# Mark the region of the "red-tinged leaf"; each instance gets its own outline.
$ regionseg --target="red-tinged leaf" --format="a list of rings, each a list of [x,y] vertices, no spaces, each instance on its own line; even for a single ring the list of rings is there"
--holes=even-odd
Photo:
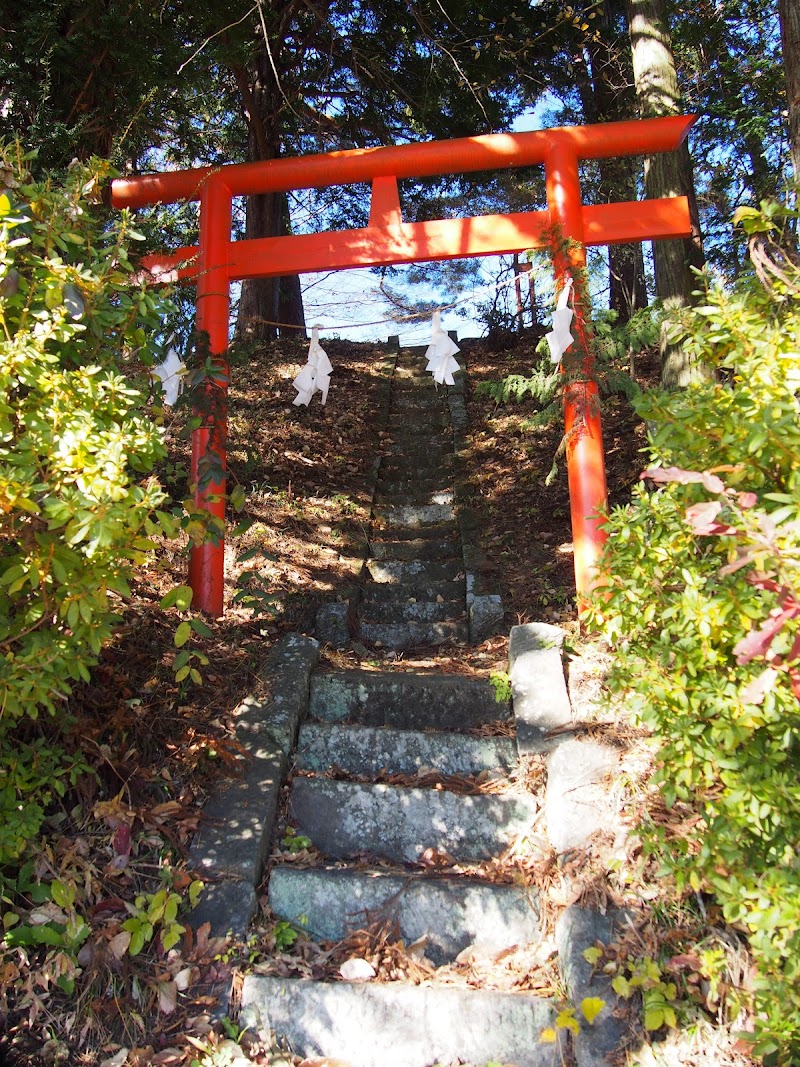
[[[800,702],[800,671],[796,668],[791,668],[788,672],[790,679],[793,693],[798,701]]]
[[[759,630],[751,632],[734,647],[733,651],[739,665],[745,665],[757,656],[765,656],[774,639],[786,623],[790,619],[797,613],[796,609],[783,610],[776,616],[770,618],[763,624]]]
[[[740,695],[742,703],[746,705],[758,705],[762,703],[766,695],[774,686],[778,676],[778,671],[770,667],[747,685]]]
[[[658,483],[665,483],[676,482],[680,484],[698,483],[703,482],[704,476],[703,472],[697,472],[685,470],[674,466],[669,467],[660,467],[650,468],[644,471],[640,477],[649,479]]]
[[[131,827],[127,824],[122,824],[116,830],[113,837],[113,848],[117,856],[129,856],[132,848]]]
[[[725,492],[726,486],[719,477],[715,474],[710,473],[706,471],[702,475],[702,483],[709,492],[720,494]]]
[[[671,970],[684,969],[699,970],[701,962],[698,956],[693,953],[685,953],[672,956],[667,963],[667,967]]]
[[[721,501],[705,501],[690,506],[686,510],[686,518],[692,527],[695,533],[702,535],[709,534],[715,525],[715,519],[724,506]]]
[[[738,505],[744,510],[754,507],[759,499],[756,494],[752,492],[740,492],[738,495]]]
[[[754,572],[747,576],[747,582],[757,588],[773,592],[777,592],[780,587],[771,575],[763,572]]]
[[[753,562],[755,556],[755,552],[745,552],[731,563],[727,564],[720,569],[719,575],[723,577],[732,574]]]

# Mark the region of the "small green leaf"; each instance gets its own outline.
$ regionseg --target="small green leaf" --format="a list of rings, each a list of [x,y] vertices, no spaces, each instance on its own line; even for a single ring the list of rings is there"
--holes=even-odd
[[[54,880],[51,885],[52,901],[63,909],[71,908],[74,903],[76,894],[75,885],[65,883],[58,880]]]
[[[237,513],[241,512],[245,506],[246,498],[245,490],[241,485],[237,485],[230,494],[229,498],[232,506]]]
[[[192,601],[193,591],[189,586],[181,585],[173,588],[160,600],[160,607],[164,610],[173,606],[177,607],[182,611],[188,609]]]
[[[174,637],[174,643],[176,647],[182,647],[190,637],[192,632],[192,629],[189,621],[185,620],[180,623],[175,632]]]
[[[202,620],[198,618],[192,618],[189,622],[193,631],[199,635],[206,638],[213,638],[213,633],[209,626]]]
[[[659,1030],[663,1026],[665,1021],[663,1008],[650,1008],[645,1012],[644,1025],[646,1030],[651,1031]]]
[[[592,1025],[605,1006],[605,1002],[601,998],[595,997],[585,997],[580,1004],[580,1010],[587,1022]]]

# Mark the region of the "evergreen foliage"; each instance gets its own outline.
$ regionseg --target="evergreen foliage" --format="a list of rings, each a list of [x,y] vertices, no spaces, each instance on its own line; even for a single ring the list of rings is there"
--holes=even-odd
[[[784,272],[767,287],[751,273],[730,290],[713,289],[688,319],[693,355],[709,374],[681,394],[645,394],[635,404],[654,429],[650,441],[651,466],[629,505],[613,511],[607,524],[609,539],[603,562],[607,579],[591,619],[619,648],[610,683],[659,741],[657,782],[667,805],[691,805],[701,816],[685,834],[651,827],[651,842],[680,889],[714,894],[730,924],[747,934],[759,968],[754,993],[759,1029],[757,1052],[776,1055],[781,1063],[796,1062],[800,1047],[800,891],[797,843],[800,838],[800,792],[796,769],[800,740],[800,441],[797,394],[800,383],[800,274]]]
[[[74,682],[86,679],[115,621],[115,602],[129,594],[128,577],[152,547],[151,535],[173,528],[173,517],[161,510],[166,496],[150,471],[165,452],[159,424],[145,408],[147,396],[130,376],[130,366],[151,358],[166,302],[135,283],[127,248],[137,236],[126,214],[103,226],[91,201],[105,173],[96,167],[73,165],[63,188],[48,182],[33,182],[26,168],[32,159],[11,145],[0,154],[0,484],[0,637],[1,767],[6,777],[0,796],[0,865],[17,855],[36,832],[51,794],[65,792],[58,750],[29,737],[23,726],[45,711],[55,716]]]

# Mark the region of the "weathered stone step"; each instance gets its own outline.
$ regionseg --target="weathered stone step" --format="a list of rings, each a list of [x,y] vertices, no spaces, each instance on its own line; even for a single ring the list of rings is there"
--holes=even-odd
[[[459,1063],[481,1067],[492,1061],[523,1067],[553,1067],[553,1046],[541,1043],[541,1030],[554,1026],[556,1011],[553,1002],[526,993],[507,994],[491,991],[461,990],[396,983],[328,983],[250,975],[243,982],[240,1025],[253,1031],[272,1030],[300,1057],[328,1057],[355,1067],[431,1067],[435,1064]]]
[[[443,391],[434,381],[432,375],[427,375],[423,371],[424,363],[417,372],[395,372],[395,376],[391,385],[391,391],[395,396],[399,393],[430,393],[442,395]]]
[[[372,538],[378,542],[412,540],[428,541],[457,539],[460,543],[460,530],[456,520],[439,523],[434,523],[419,527],[400,527],[394,528],[389,531],[384,531],[377,529],[373,531]]]
[[[402,456],[387,454],[382,454],[379,472],[379,480],[412,481],[427,485],[439,478],[447,477],[452,478],[453,474],[453,454],[450,450],[443,459],[437,458],[437,463],[433,466],[426,464],[421,464],[417,459],[412,463],[408,461]]]
[[[388,416],[391,426],[399,423],[424,425],[428,419],[447,419],[447,426],[452,428],[452,419],[448,407],[439,398],[419,397],[412,394],[407,394],[401,398],[394,398],[390,407]]]
[[[371,540],[369,546],[370,557],[376,560],[397,561],[461,559],[463,568],[463,559],[460,541],[455,535],[443,540],[428,538],[410,538],[402,540]]]
[[[453,442],[452,435],[434,434],[415,434],[399,431],[390,438],[384,439],[381,445],[381,451],[389,456],[400,455],[408,458],[410,463],[413,459],[414,466],[425,465],[429,467],[439,463],[442,458],[451,455],[453,450]]]
[[[407,873],[392,874],[385,871],[326,867],[300,869],[288,863],[272,868],[269,885],[269,906],[276,917],[304,927],[313,939],[323,941],[340,941],[349,933],[384,918],[396,921],[402,938],[409,944],[425,937],[425,956],[437,966],[453,961],[458,954],[471,946],[486,954],[540,941],[541,932],[537,891],[508,885],[498,885],[446,874],[409,877]]]
[[[370,601],[362,604],[360,613],[362,620],[371,623],[390,623],[396,625],[414,622],[439,622],[452,621],[466,615],[466,606],[462,592],[461,599],[440,602],[429,600],[419,600],[407,597],[403,588],[384,586],[383,589],[394,589],[396,593],[404,594],[382,601]]]
[[[406,493],[413,491],[424,493],[434,493],[448,491],[452,491],[453,483],[451,472],[444,472],[437,470],[428,475],[424,475],[420,472],[406,472],[404,476],[397,477],[382,474],[378,477],[376,485],[378,492],[388,494],[393,492]]]
[[[384,487],[379,485],[375,492],[375,503],[379,505],[398,506],[426,506],[448,504],[453,504],[454,496],[452,489],[444,489],[436,490],[423,488],[416,486],[409,486],[404,489],[396,488],[387,491]]]
[[[467,643],[470,637],[468,620],[464,619],[448,619],[440,621],[421,621],[379,622],[361,618],[358,623],[358,634],[362,641],[393,651],[404,652],[419,648],[449,644]]]
[[[410,505],[396,505],[380,504],[373,508],[374,515],[384,527],[388,528],[400,526],[405,527],[414,527],[441,523],[455,520],[455,512],[453,504]]]
[[[451,855],[460,862],[478,862],[498,856],[521,837],[533,838],[533,827],[539,811],[539,802],[531,795],[493,794],[461,795],[445,790],[408,788],[377,784],[369,785],[299,777],[294,780],[289,796],[289,820],[328,858],[345,859],[366,851],[396,862],[416,863],[429,848]]]
[[[406,584],[423,582],[454,581],[463,574],[464,568],[463,559],[453,559],[444,561],[418,560],[384,560],[368,559],[365,566],[373,582],[395,584]]]
[[[399,601],[404,602],[410,599],[444,602],[456,601],[464,603],[466,594],[466,584],[464,580],[431,582],[419,581],[409,582],[402,586],[396,586],[385,583],[370,583],[364,586],[362,594],[362,603],[382,603]]]
[[[330,672],[313,672],[310,685],[309,718],[332,722],[350,721],[373,726],[394,726],[407,729],[437,728],[451,730],[469,729],[508,718],[510,713],[509,702],[498,702],[488,680],[456,675],[350,670]]]
[[[450,418],[443,407],[437,411],[419,412],[415,415],[408,412],[390,412],[386,425],[391,437],[398,431],[414,435],[419,433],[432,434],[450,430]]]
[[[478,775],[485,772],[509,773],[517,764],[518,756],[514,740],[505,736],[479,736],[440,732],[430,732],[306,722],[300,728],[294,764],[298,769],[319,772],[335,767],[351,774],[376,775],[384,771],[413,775],[421,770],[434,771],[443,775]]]

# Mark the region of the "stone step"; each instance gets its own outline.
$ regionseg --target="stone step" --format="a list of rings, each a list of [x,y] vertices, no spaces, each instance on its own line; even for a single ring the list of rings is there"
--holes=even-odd
[[[403,458],[398,461],[397,457],[382,456],[377,483],[384,487],[396,487],[404,491],[410,487],[418,486],[435,490],[441,488],[452,488],[454,481],[454,469],[453,456],[451,455],[433,467],[407,463]]]
[[[413,673],[400,671],[390,672],[348,670],[331,672],[315,671],[310,681],[309,719],[331,722],[350,722],[373,726],[394,726],[403,729],[419,729],[432,728],[455,730],[470,729],[510,717],[509,702],[498,702],[489,680],[458,675]]]
[[[428,396],[419,397],[412,394],[406,394],[401,398],[393,398],[388,415],[389,420],[403,420],[408,423],[432,419],[447,418],[450,426],[452,423],[452,419],[447,405],[441,399]]]
[[[362,618],[358,622],[358,634],[362,642],[398,652],[405,652],[415,649],[448,644],[463,644],[468,642],[470,636],[468,620],[464,619],[448,619],[440,621],[426,621],[378,622]]]
[[[432,493],[452,491],[453,487],[453,480],[450,472],[442,472],[438,470],[427,476],[419,472],[407,473],[403,476],[397,477],[380,474],[376,483],[377,490],[385,494],[394,492],[403,493],[414,491]]]
[[[460,599],[440,602],[405,597],[405,590],[395,589],[404,595],[380,602],[371,601],[361,604],[360,615],[361,621],[373,624],[380,623],[390,623],[396,625],[417,622],[439,622],[452,621],[466,615],[466,605],[462,594]],[[393,589],[387,586],[382,588]]]
[[[345,859],[367,852],[400,863],[417,863],[428,849],[449,854],[461,862],[477,862],[497,857],[521,838],[527,838],[535,850],[534,825],[541,805],[529,794],[491,794],[461,795],[445,790],[400,787],[381,784],[364,784],[298,777],[294,779],[289,796],[289,820],[298,832],[308,837],[324,856],[335,859]]]
[[[385,532],[379,529],[373,531],[372,537],[375,541],[382,542],[390,541],[395,542],[410,540],[428,541],[457,539],[460,543],[460,529],[456,520],[439,523],[434,523],[419,527],[398,527]]]
[[[443,389],[437,385],[432,376],[422,371],[426,364],[422,364],[418,371],[395,373],[395,377],[391,383],[391,392],[395,396],[404,393],[430,393],[440,396],[444,395]]]
[[[379,486],[375,489],[374,504],[378,506],[410,506],[414,507],[453,503],[454,495],[451,490],[434,491],[430,490],[422,490],[417,487],[410,487],[404,491],[395,489],[387,493]]]
[[[429,437],[418,435],[413,437],[406,437],[399,441],[385,441],[381,446],[382,455],[395,459],[401,457],[409,470],[431,474],[443,469],[443,464],[452,460],[453,446],[451,437],[444,441],[439,437]]]
[[[375,492],[375,503],[382,506],[427,506],[448,504],[452,505],[454,501],[454,494],[452,489],[434,490],[411,486],[404,490],[395,488],[389,491],[378,485]]]
[[[384,528],[401,527],[413,527],[438,524],[456,519],[453,504],[410,505],[396,505],[380,504],[373,507],[374,515]]]
[[[443,775],[471,775],[508,773],[516,767],[519,758],[513,738],[502,736],[479,736],[440,732],[430,732],[306,722],[300,726],[294,765],[301,770],[320,772],[336,767],[350,774],[377,775],[383,771],[406,774],[416,774],[423,770],[436,772]]]
[[[390,411],[386,426],[390,437],[399,431],[413,435],[421,433],[429,434],[450,431],[451,425],[449,416],[442,407],[439,411],[421,412],[417,408],[417,413],[405,412],[394,412]]]
[[[463,559],[460,539],[454,535],[445,540],[414,538],[402,540],[371,540],[369,544],[369,556],[375,560],[397,561],[461,559],[463,568]]]
[[[445,965],[469,947],[486,954],[496,954],[512,947],[537,943],[541,936],[537,891],[509,885],[498,885],[446,874],[411,877],[405,872],[394,874],[375,869],[319,868],[299,868],[289,863],[273,867],[268,888],[270,909],[278,918],[303,927],[315,941],[338,941],[378,920],[391,919],[397,922],[400,935],[407,944],[424,939],[424,955],[437,966]]]
[[[406,983],[323,983],[319,981],[247,975],[242,988],[240,1026],[253,1031],[271,1030],[298,1055],[306,1058],[323,1057],[355,1067],[430,1067],[434,1064],[464,1064],[482,1067],[490,1062],[512,1064],[516,1067],[553,1067],[553,1046],[541,1043],[542,1030],[553,1027],[557,1009],[553,1002],[525,993],[506,994],[497,992],[417,986]]]
[[[463,559],[454,559],[443,561],[417,560],[384,560],[368,559],[365,565],[372,581],[378,583],[405,585],[411,583],[447,581],[456,581],[459,576],[463,577],[464,569]]]
[[[396,586],[385,583],[367,583],[362,590],[360,613],[365,617],[371,617],[373,604],[381,609],[404,605],[415,601],[419,603],[429,602],[447,606],[448,613],[444,618],[455,617],[462,611],[466,610],[466,583],[462,581],[421,584],[416,583],[403,586]],[[381,615],[375,615],[376,622]]]

